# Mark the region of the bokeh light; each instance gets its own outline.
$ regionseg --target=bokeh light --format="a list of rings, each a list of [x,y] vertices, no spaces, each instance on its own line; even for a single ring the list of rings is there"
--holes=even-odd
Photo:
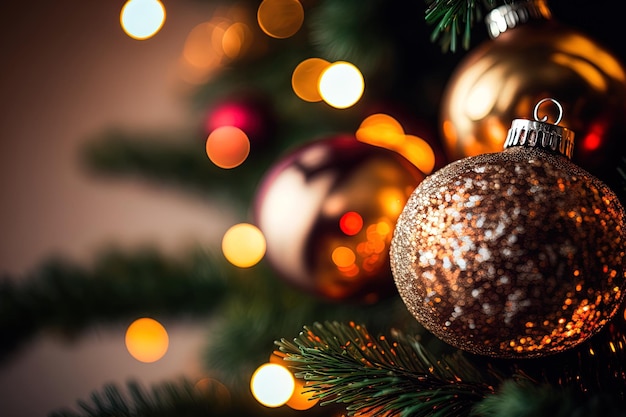
[[[251,224],[245,223],[241,223],[233,226],[224,234],[222,241],[222,250],[224,255],[229,262],[237,267],[246,268],[255,265],[265,256],[266,244],[265,238],[260,229]]]
[[[235,22],[229,26],[225,31],[222,38],[221,45],[224,55],[231,59],[235,59],[241,56],[249,49],[252,44],[253,36],[253,32],[247,24],[240,22]]]
[[[251,390],[253,395],[258,402],[268,407],[278,407],[285,404],[290,399],[294,392],[295,388],[295,383],[294,378],[290,371],[282,365],[275,363],[267,363],[262,365],[253,373],[250,384]]]
[[[128,0],[123,6],[120,13],[120,23],[125,33],[133,39],[143,40],[153,37],[164,25],[166,13],[163,4],[158,0]]]
[[[383,147],[390,149],[400,145],[404,140],[405,132],[401,124],[396,119],[389,115],[380,113],[369,116],[363,120],[356,132],[356,137],[359,141],[373,145]]]
[[[215,37],[220,38],[228,27],[228,23],[222,19],[213,19],[210,21],[201,23],[197,25],[191,30],[187,36],[183,47],[181,65],[183,79],[191,83],[198,83],[205,82],[210,74],[221,66],[224,54],[221,48],[215,49],[213,40]]]
[[[221,126],[210,133],[206,142],[206,151],[207,155],[212,162],[219,167],[226,169],[230,169],[239,166],[245,161],[249,154],[250,150],[250,142],[247,135],[240,129],[234,126]]]
[[[356,256],[353,250],[347,247],[343,246],[338,246],[333,250],[332,255],[332,259],[334,264],[341,268],[349,268],[354,264],[356,260]]]
[[[362,216],[358,213],[353,211],[349,211],[340,217],[339,224],[341,231],[347,235],[351,236],[355,235],[360,232],[363,226],[363,220]]]
[[[198,380],[194,385],[194,390],[205,398],[211,398],[215,406],[220,407],[227,407],[231,405],[232,396],[230,391],[226,385],[216,379],[208,377],[205,377]]]
[[[318,89],[320,77],[323,72],[330,64],[328,61],[320,58],[309,58],[297,65],[292,74],[292,88],[296,95],[303,100],[309,102],[317,102],[323,100]]]
[[[277,38],[288,38],[295,34],[302,26],[304,19],[304,10],[302,4],[297,0],[263,0],[259,6],[257,13],[257,18],[259,26],[263,32],[272,37]]]
[[[351,63],[343,61],[339,61],[329,65],[322,73],[319,80],[319,92],[322,98],[325,102],[333,107],[341,109],[350,107],[358,102],[363,94],[365,86],[363,77],[359,69]]]
[[[319,402],[319,398],[313,398],[316,392],[310,389],[308,384],[304,379],[296,378],[294,375],[294,381],[295,385],[293,394],[286,403],[287,406],[295,410],[306,410],[312,407]],[[280,351],[274,351],[270,356],[269,362],[281,365],[288,369],[288,364],[284,361],[286,354]]]
[[[424,173],[426,174],[430,174],[434,168],[435,164],[435,155],[431,146],[422,138],[412,135],[406,135],[404,141],[395,150],[402,155]]]
[[[435,164],[435,155],[434,151],[428,142],[418,136],[405,134],[403,127],[396,119],[391,116],[380,113],[366,117],[357,130],[355,136],[359,141],[398,152],[418,168],[425,174],[430,174],[434,168]]]
[[[125,339],[126,348],[131,355],[140,362],[150,363],[161,359],[167,351],[169,346],[169,338],[166,329],[156,320],[149,318],[140,318],[131,323],[126,332]]]

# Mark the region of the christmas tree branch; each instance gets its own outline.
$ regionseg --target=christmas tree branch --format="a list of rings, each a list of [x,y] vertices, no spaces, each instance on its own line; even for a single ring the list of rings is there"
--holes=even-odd
[[[431,36],[433,42],[439,40],[443,51],[449,50],[456,53],[458,40],[457,38],[462,32],[461,39],[463,49],[467,50],[470,46],[472,28],[477,21],[481,20],[484,13],[498,6],[503,1],[493,0],[427,0],[427,7],[425,18],[427,23],[435,26]]]
[[[93,392],[88,400],[81,400],[77,402],[78,410],[65,409],[54,412],[49,417],[109,417],[118,416],[132,417],[183,416],[237,416],[243,408],[229,402],[218,384],[209,384],[197,385],[186,379],[179,382],[171,382],[155,385],[149,390],[134,381],[128,382],[125,390],[111,384],[104,387],[101,392]]]
[[[23,341],[38,330],[47,327],[55,328],[70,334],[96,322],[108,322],[124,318],[128,320],[139,315],[205,314],[217,305],[227,292],[227,282],[218,263],[207,254],[199,251],[194,251],[185,259],[168,258],[152,249],[143,249],[132,254],[111,250],[101,253],[90,269],[65,260],[53,259],[45,263],[28,276],[17,279],[6,276],[0,280],[0,332],[3,336],[0,340],[0,358],[12,351]]]
[[[276,342],[292,369],[308,381],[310,387],[325,404],[336,403],[347,403],[351,415],[366,412],[376,415],[397,414],[401,411],[403,416],[427,416],[440,417],[468,415],[475,404],[494,391],[488,376],[483,375],[459,354],[437,359],[431,354],[415,339],[397,332],[389,339],[384,336],[373,338],[364,326],[333,322],[307,327],[292,343],[284,339]]]
[[[110,131],[87,143],[81,156],[86,167],[91,173],[129,177],[134,176],[143,177],[155,182],[180,186],[215,198],[220,197],[225,200],[247,202],[255,190],[259,178],[258,171],[263,172],[271,162],[266,158],[253,158],[234,170],[226,170],[218,167],[209,160],[206,153],[204,138],[174,142],[164,140],[160,136],[146,134],[138,137],[121,131]]]

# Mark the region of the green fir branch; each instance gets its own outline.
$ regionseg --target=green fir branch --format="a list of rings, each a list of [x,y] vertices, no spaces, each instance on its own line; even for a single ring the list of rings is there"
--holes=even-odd
[[[470,46],[472,31],[475,24],[482,19],[484,14],[498,6],[502,3],[507,3],[500,0],[427,0],[427,9],[425,15],[425,19],[427,23],[434,26],[431,36],[431,41],[439,41],[443,51],[457,52],[458,36],[460,36],[463,49],[468,50]]]
[[[59,330],[63,333],[70,335],[90,325],[146,315],[168,316],[185,314],[205,315],[218,305],[227,292],[227,281],[223,270],[218,262],[206,253],[197,250],[180,259],[165,257],[154,249],[144,248],[133,253],[111,250],[101,253],[91,267],[84,267],[63,259],[50,259],[30,274],[20,278],[4,276],[0,281],[0,332],[3,336],[0,340],[0,359],[13,351],[38,330],[49,328]]]
[[[76,409],[64,409],[51,413],[49,417],[158,417],[175,416],[180,417],[205,416],[237,416],[243,410],[223,397],[224,393],[217,389],[215,385],[203,385],[202,390],[186,378],[179,382],[170,382],[159,384],[147,389],[135,381],[129,381],[124,389],[112,384],[107,385],[100,391],[93,392],[88,400],[78,400]]]
[[[237,168],[231,169],[222,169],[213,164],[207,156],[205,146],[206,137],[199,135],[195,140],[185,136],[178,141],[165,141],[161,135],[144,134],[140,136],[120,131],[109,131],[87,143],[81,155],[83,164],[89,172],[93,174],[122,177],[136,177],[146,179],[156,183],[182,187],[215,199],[220,198],[229,201],[248,202],[255,190],[259,179],[259,172],[263,172],[269,166],[273,155],[258,155],[254,158],[250,158]]]
[[[597,394],[590,397],[581,396],[576,393],[549,385],[543,384],[539,385],[527,383],[514,382],[509,380],[504,382],[495,395],[491,395],[476,405],[471,415],[475,417],[604,417],[626,417],[626,410],[610,395]]]
[[[287,355],[286,359],[296,373],[307,380],[316,397],[322,399],[322,404],[346,403],[351,416],[364,412],[380,415],[387,413],[394,415],[401,413],[405,417],[431,416],[435,417],[468,416],[473,406],[495,390],[489,380],[459,354],[438,358],[434,356],[415,338],[395,331],[390,339],[384,336],[375,338],[361,325],[329,322],[308,327],[292,342],[283,339],[275,343]]]
[[[408,312],[404,304],[398,296],[392,296],[373,304],[362,304],[354,302],[333,302],[320,299],[296,289],[275,278],[269,271],[265,274],[262,267],[257,273],[247,276],[247,285],[238,289],[222,307],[209,343],[204,351],[203,358],[207,368],[230,386],[238,386],[247,385],[249,377],[258,366],[268,360],[269,356],[266,350],[259,347],[272,345],[274,341],[283,335],[297,333],[302,327],[302,323],[318,320],[358,320],[373,328],[381,331],[391,325],[409,328],[417,333],[423,330]]]

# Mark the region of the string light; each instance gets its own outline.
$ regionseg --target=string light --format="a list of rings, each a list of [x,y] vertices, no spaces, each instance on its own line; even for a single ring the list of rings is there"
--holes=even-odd
[[[144,40],[153,37],[164,25],[166,13],[163,4],[158,0],[128,0],[121,9],[120,16],[120,23],[125,33],[133,39]]]
[[[352,211],[344,213],[339,221],[340,230],[347,235],[351,236],[355,235],[360,232],[363,226],[363,218],[359,213]]]
[[[241,223],[231,227],[225,234],[222,240],[222,250],[224,255],[229,262],[234,265],[243,268],[254,266],[265,256],[266,244],[265,238],[261,231],[256,226],[246,223]]]
[[[227,169],[233,168],[239,166],[245,161],[249,154],[250,148],[250,143],[246,134],[239,128],[232,126],[221,126],[210,133],[206,142],[206,151],[207,155],[212,162],[219,167]]]
[[[149,318],[141,318],[134,321],[127,329],[125,336],[125,344],[128,351],[134,358],[141,362],[148,363],[154,362],[162,358],[168,350],[169,342],[168,334],[165,328],[156,320]]]
[[[397,147],[396,151],[402,155],[417,167],[425,174],[430,174],[434,168],[435,164],[435,155],[431,146],[422,138],[412,135],[406,135],[404,141]]]
[[[295,34],[302,26],[304,19],[304,10],[302,4],[297,0],[263,0],[259,6],[257,13],[257,17],[258,23],[263,32],[272,37],[277,38],[288,38]]]
[[[301,62],[294,70],[292,74],[292,88],[296,95],[301,99],[308,102],[318,102],[322,100],[318,87],[320,77],[323,72],[330,64],[328,61],[320,58],[310,58]]]
[[[258,402],[268,407],[278,407],[287,403],[293,394],[295,389],[295,383],[294,378],[290,371],[283,366],[276,363],[267,363],[262,365],[253,373],[250,384],[251,390],[253,395]]]
[[[359,69],[351,63],[343,61],[339,61],[329,65],[322,73],[319,80],[319,92],[322,98],[325,102],[333,107],[341,109],[347,108],[352,106],[358,102],[363,94],[365,86],[363,77]]]
[[[363,120],[356,132],[356,137],[359,141],[386,148],[391,149],[399,145],[404,139],[405,133],[403,127],[396,119],[391,116],[386,114],[378,113],[369,116]]]
[[[431,173],[435,165],[435,155],[431,146],[423,139],[414,135],[406,135],[402,126],[398,121],[391,116],[382,113],[372,115],[365,118],[357,130],[355,135],[358,140],[375,146],[379,146],[397,152],[403,156],[417,167],[425,174]]]

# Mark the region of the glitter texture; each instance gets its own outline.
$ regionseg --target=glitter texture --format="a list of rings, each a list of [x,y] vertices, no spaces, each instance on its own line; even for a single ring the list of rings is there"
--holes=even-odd
[[[391,245],[391,267],[398,290],[408,309],[422,325],[446,342],[458,348],[474,353],[507,358],[536,357],[558,352],[574,347],[600,330],[616,312],[625,293],[625,213],[615,194],[599,180],[564,157],[536,148],[512,147],[501,152],[470,157],[454,162],[428,177],[415,189],[398,220]]]

